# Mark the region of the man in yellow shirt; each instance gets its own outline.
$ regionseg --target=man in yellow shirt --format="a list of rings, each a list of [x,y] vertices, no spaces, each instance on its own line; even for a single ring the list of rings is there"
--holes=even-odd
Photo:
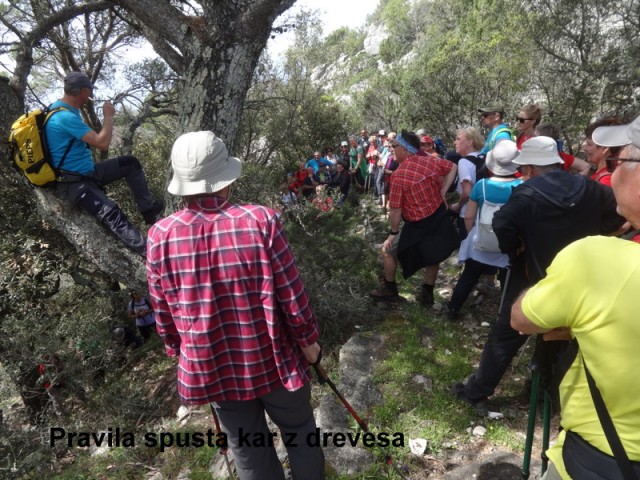
[[[556,335],[565,328],[577,340],[580,351],[560,384],[560,398],[563,430],[548,455],[553,464],[544,478],[548,480],[567,479],[623,479],[595,408],[584,368],[584,363],[593,377],[628,458],[632,461],[636,475],[640,476],[640,422],[640,381],[637,374],[640,369],[640,323],[637,318],[637,295],[640,290],[640,246],[637,242],[616,238],[595,236],[576,241],[560,252],[549,267],[546,277],[519,297],[512,307],[511,326],[525,334],[538,333]],[[618,205],[618,212],[624,215],[636,229],[640,226],[640,116],[631,125],[605,128],[594,135],[627,145],[616,159],[609,160],[614,169],[612,184]],[[578,454],[581,465],[565,466],[562,452],[568,432],[572,432],[594,449],[588,454]],[[573,455],[570,451],[564,451],[564,459]]]

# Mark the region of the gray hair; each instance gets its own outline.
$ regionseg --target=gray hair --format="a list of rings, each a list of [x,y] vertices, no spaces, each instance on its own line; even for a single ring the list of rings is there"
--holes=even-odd
[[[633,144],[628,144],[622,148],[619,154],[621,158],[626,158],[636,160],[640,160],[640,147]],[[635,162],[629,162],[632,163],[637,163]]]

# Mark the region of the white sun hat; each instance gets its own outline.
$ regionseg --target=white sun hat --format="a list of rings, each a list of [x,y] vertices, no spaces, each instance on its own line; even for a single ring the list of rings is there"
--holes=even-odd
[[[240,176],[242,169],[242,163],[240,159],[230,156],[224,143],[212,131],[199,131],[182,134],[174,143],[171,154],[171,160],[173,171],[173,176],[167,190],[172,194],[179,196],[187,196],[208,193],[213,193],[221,190],[232,183]]]

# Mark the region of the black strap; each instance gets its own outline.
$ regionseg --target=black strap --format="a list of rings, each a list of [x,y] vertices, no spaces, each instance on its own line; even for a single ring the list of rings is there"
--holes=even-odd
[[[69,152],[71,148],[74,141],[73,137],[67,146],[58,166],[56,169],[56,174],[59,175],[62,170],[63,165],[67,155]]]
[[[72,146],[75,139],[72,137],[66,148],[64,153],[60,160],[59,164],[55,169],[56,177],[59,176],[62,171],[65,160]],[[45,120],[43,124],[43,131],[46,137],[46,131],[44,129],[46,124],[53,115],[58,112],[62,110],[69,110],[64,107],[58,107],[54,109],[50,110],[48,106],[48,111],[45,117]],[[46,145],[47,150],[49,145]],[[46,139],[45,137],[45,143]]]
[[[621,238],[627,240],[633,240],[633,239],[636,235],[640,234],[640,229],[635,229],[622,235]]]
[[[555,199],[536,187],[535,187],[528,182],[522,183],[522,187],[527,187],[536,192],[545,199],[554,205],[562,208],[566,208],[566,205],[565,205],[559,201],[560,200]]]
[[[634,470],[615,428],[600,392],[596,385],[594,380],[587,367],[583,356],[581,355],[586,376],[590,391],[599,419],[612,452],[617,464],[625,480],[639,480]]]

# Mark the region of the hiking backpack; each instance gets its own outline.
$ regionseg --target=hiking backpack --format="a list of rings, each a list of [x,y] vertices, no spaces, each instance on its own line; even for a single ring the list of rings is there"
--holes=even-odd
[[[51,110],[47,107],[43,109],[37,109],[27,113],[18,118],[12,125],[9,137],[10,157],[14,165],[27,179],[32,185],[44,187],[54,182],[73,143],[73,138],[65,150],[57,169],[53,166],[45,134],[45,125],[51,116],[61,110],[68,110],[62,106]]]
[[[481,153],[475,155],[469,155],[461,157],[473,163],[476,169],[476,184],[479,180],[487,178],[490,176],[486,164],[486,155]]]
[[[485,185],[485,181],[482,182],[483,196],[483,202],[482,206],[478,211],[476,219],[476,231],[473,240],[473,245],[475,249],[486,252],[500,253],[501,251],[499,247],[498,240],[493,229],[492,223],[495,212],[499,210],[504,204],[492,202],[486,199]]]

